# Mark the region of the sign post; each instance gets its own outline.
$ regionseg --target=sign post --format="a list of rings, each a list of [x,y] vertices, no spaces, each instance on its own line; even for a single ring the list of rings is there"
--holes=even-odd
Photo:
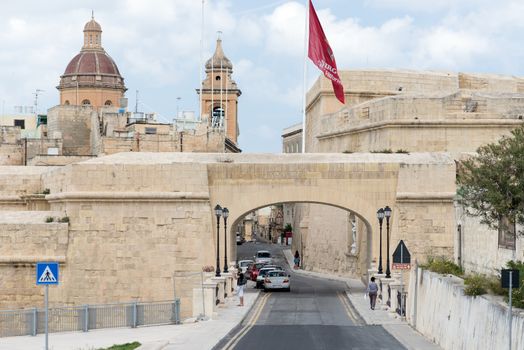
[[[59,277],[59,266],[58,262],[38,262],[36,265],[36,285],[45,285],[45,344],[45,350],[48,350],[48,291],[49,285],[58,285]]]
[[[509,326],[508,324],[509,332],[509,350],[513,349],[512,348],[512,288],[514,287],[519,288],[520,285],[519,270],[513,269],[501,269],[501,284],[502,288],[509,288],[509,311],[508,320]]]
[[[403,279],[403,271],[411,269],[410,260],[410,254],[403,240],[400,241],[395,250],[393,254],[393,261],[392,268],[395,269],[401,270],[401,277],[400,284],[401,291],[400,310],[400,314],[401,318],[404,317],[404,302]]]

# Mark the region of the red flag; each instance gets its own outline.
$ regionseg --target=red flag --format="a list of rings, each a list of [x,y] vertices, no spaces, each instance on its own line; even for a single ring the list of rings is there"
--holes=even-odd
[[[345,102],[344,90],[337,69],[335,58],[316,13],[311,0],[309,0],[309,39],[308,56],[314,63],[332,83],[335,95],[341,103]]]

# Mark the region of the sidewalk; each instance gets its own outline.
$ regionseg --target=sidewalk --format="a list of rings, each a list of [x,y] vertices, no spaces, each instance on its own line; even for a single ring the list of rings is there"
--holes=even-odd
[[[135,328],[125,328],[93,330],[85,333],[81,332],[49,333],[49,350],[92,350],[109,347],[115,344],[120,344],[137,341],[143,345],[137,349],[146,350],[191,350],[210,349],[231,331],[234,327],[238,325],[250,310],[259,295],[259,291],[251,287],[251,283],[244,293],[244,307],[238,307],[238,297],[234,296],[227,298],[223,305],[219,305],[217,318],[213,320],[177,325],[152,326]],[[44,349],[45,338],[42,333],[34,337],[26,336],[0,338],[0,350],[39,350]]]
[[[296,273],[321,278],[341,281],[346,283],[349,288],[348,297],[352,304],[356,310],[368,325],[380,325],[409,350],[440,350],[441,348],[427,339],[415,330],[406,322],[394,317],[395,314],[381,308],[378,302],[376,310],[371,310],[369,306],[369,300],[364,298],[366,287],[360,280],[353,279],[302,270],[292,270]],[[290,249],[283,248],[283,252],[290,267],[294,265],[293,260],[293,256]]]

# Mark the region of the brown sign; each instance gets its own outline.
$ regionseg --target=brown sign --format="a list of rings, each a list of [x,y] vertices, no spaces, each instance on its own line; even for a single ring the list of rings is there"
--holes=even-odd
[[[405,270],[409,270],[411,269],[411,265],[408,263],[393,263],[392,265],[392,269]]]

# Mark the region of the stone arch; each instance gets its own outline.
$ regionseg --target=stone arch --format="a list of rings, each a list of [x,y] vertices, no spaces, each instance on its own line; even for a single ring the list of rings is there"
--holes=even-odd
[[[111,100],[106,100],[104,104],[106,106],[112,106],[113,104]]]
[[[64,103],[64,105],[70,105],[70,101],[68,100],[67,99]]]
[[[91,104],[90,100],[89,99],[85,99],[82,101],[82,105],[85,106],[90,106]]]
[[[365,232],[363,229],[362,236],[358,238],[360,242],[365,242],[365,246],[362,246],[359,252],[356,252],[355,256],[356,262],[359,267],[355,272],[366,273],[371,266],[373,258],[372,248],[374,243],[373,234],[374,234],[372,221],[368,220],[364,215],[356,211],[349,206],[344,206],[339,204],[335,204],[328,201],[321,201],[309,200],[307,201],[293,200],[281,202],[269,202],[262,204],[258,204],[256,207],[250,208],[234,215],[228,219],[228,231],[226,232],[228,245],[228,255],[233,259],[236,255],[236,246],[235,242],[237,225],[242,221],[245,216],[254,211],[274,205],[299,203],[300,204],[318,204],[341,209],[356,217],[364,224]],[[362,268],[363,262],[365,262],[365,267]]]

